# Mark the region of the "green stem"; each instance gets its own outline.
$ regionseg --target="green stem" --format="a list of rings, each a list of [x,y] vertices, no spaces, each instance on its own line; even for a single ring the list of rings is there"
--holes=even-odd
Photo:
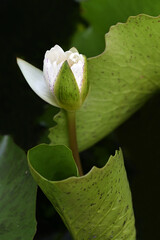
[[[76,113],[75,111],[71,112],[72,111],[67,111],[68,124],[69,140],[70,147],[72,151],[74,159],[78,168],[80,176],[84,175],[83,174],[82,166],[81,163],[79,155],[77,142],[76,131]]]

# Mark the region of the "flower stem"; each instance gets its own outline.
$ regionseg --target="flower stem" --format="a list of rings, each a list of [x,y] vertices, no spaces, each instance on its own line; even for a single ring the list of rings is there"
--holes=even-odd
[[[74,159],[78,168],[80,176],[84,175],[83,174],[82,166],[81,163],[79,155],[77,142],[76,129],[76,112],[74,111],[70,112],[72,111],[67,111],[68,124],[69,140],[69,144],[73,154]]]

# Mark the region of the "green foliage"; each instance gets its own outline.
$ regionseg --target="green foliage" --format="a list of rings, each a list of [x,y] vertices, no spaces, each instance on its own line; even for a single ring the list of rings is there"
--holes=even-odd
[[[82,17],[89,23],[89,27],[84,27],[83,25],[79,25],[77,31],[73,37],[71,46],[75,46],[81,52],[89,57],[92,56],[97,55],[103,51],[104,47],[104,37],[105,33],[109,30],[110,26],[114,25],[118,22],[125,22],[129,16],[134,16],[142,13],[147,14],[153,16],[158,16],[160,13],[160,0],[140,0],[142,1],[136,0],[90,0],[88,1],[80,1],[82,10],[81,12]]]
[[[26,157],[24,152],[18,147],[14,143],[10,137],[6,136],[4,137],[0,137],[0,240],[32,240],[36,231],[35,209],[36,193],[36,185],[33,180],[30,174],[28,169]]]
[[[96,57],[88,59],[88,76],[90,84],[90,90],[88,96],[81,109],[77,113],[77,125],[78,143],[80,151],[90,147],[112,131],[129,117],[145,103],[160,87],[160,40],[160,17],[155,18],[145,15],[141,15],[134,17],[130,17],[126,24],[118,24],[112,27],[106,37],[106,49],[102,54]],[[68,145],[67,130],[66,118],[65,114],[62,110],[55,118],[57,125],[53,128],[52,128],[49,136],[53,144],[63,144]]]
[[[28,151],[28,155],[29,163],[31,163],[33,168],[38,170],[39,174],[44,175],[42,176],[49,179],[47,180],[62,180],[71,176],[77,176],[78,173],[77,168],[73,159],[71,150],[62,145],[60,145],[50,146],[46,144],[42,144],[35,147]]]
[[[52,203],[62,218],[72,235],[73,239],[80,240],[94,239],[105,240],[114,239],[135,240],[134,217],[132,207],[131,196],[127,179],[123,162],[122,151],[117,151],[115,156],[111,156],[106,166],[100,169],[93,167],[91,171],[86,175],[82,177],[76,177],[76,170],[72,155],[70,150],[64,146],[55,146],[39,145],[29,151],[28,156],[29,165],[33,176],[35,180]],[[59,176],[64,180],[59,181]],[[66,174],[68,174],[68,178],[66,180]],[[60,171],[63,174],[59,174]]]

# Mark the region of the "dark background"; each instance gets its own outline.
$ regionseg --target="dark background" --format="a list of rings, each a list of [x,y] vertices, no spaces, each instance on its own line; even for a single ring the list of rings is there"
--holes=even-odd
[[[47,129],[54,124],[52,120],[53,116],[57,111],[57,109],[49,106],[37,96],[28,86],[16,64],[16,56],[21,57],[36,66],[42,68],[44,54],[46,50],[57,44],[66,50],[70,47],[73,40],[72,36],[76,32],[79,25],[83,25],[84,28],[89,26],[89,22],[83,18],[83,9],[79,2],[64,0],[48,0],[44,1],[32,0],[25,1],[15,0],[4,0],[0,2],[0,37],[0,46],[1,50],[0,65],[0,135],[7,134],[12,135],[16,143],[26,151],[40,142],[47,142]],[[160,141],[160,96],[156,95],[140,110],[126,122],[106,138],[91,148],[81,154],[83,166],[86,172],[94,165],[103,166],[107,158],[110,154],[114,154],[114,150],[121,146],[124,153],[126,167],[133,197],[134,208],[136,217],[137,239],[143,240],[156,239],[160,239],[160,232],[159,230],[160,220]],[[44,196],[39,189],[37,201],[37,210],[38,230],[34,240],[70,239],[66,229],[58,215]],[[76,47],[81,46],[87,56],[94,55],[93,51],[88,52],[84,50],[89,47],[87,40],[83,41],[84,49],[80,43]],[[104,47],[104,37],[94,47],[98,51]],[[117,21],[118,17],[115,13],[113,20]],[[130,12],[122,17],[127,18]],[[104,29],[108,32],[108,26]],[[143,12],[142,6],[139,11]],[[122,15],[119,20],[121,22]]]

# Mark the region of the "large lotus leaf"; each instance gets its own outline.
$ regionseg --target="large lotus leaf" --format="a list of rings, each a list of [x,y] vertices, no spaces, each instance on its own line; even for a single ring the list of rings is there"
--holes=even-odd
[[[6,136],[4,137],[0,137],[0,240],[32,240],[36,231],[35,207],[36,199],[36,185],[33,180],[30,174],[28,169],[26,156],[24,152],[18,147],[14,143],[10,137]]]
[[[87,240],[92,239],[107,240],[112,239],[135,240],[135,235],[134,216],[132,206],[131,196],[123,161],[122,151],[117,151],[115,156],[111,156],[106,165],[100,169],[93,167],[91,171],[88,174],[81,177],[76,177],[77,172],[71,152],[66,146],[53,146],[42,144],[30,150],[28,154],[28,160],[31,172],[35,180],[61,216],[72,236],[76,240]],[[64,178],[68,175],[67,179]]]
[[[110,27],[118,22],[125,22],[129,16],[134,16],[142,13],[147,14],[154,16],[158,16],[160,13],[160,0],[140,0],[142,1],[136,0],[89,0],[83,1],[85,0],[79,0],[81,3],[81,9],[82,7],[81,13],[82,17],[89,23],[89,26],[87,27],[80,25],[77,26],[77,30],[73,37],[71,46],[75,46],[81,52],[88,56],[88,57],[96,55],[102,52],[105,46],[104,45],[103,36],[108,31]]]
[[[88,78],[90,82],[90,90],[87,98],[83,106],[77,113],[77,130],[79,151],[81,151],[91,146],[108,134],[128,118],[146,102],[153,94],[159,90],[160,86],[160,17],[155,18],[145,15],[140,15],[135,17],[130,17],[125,24],[118,24],[112,27],[106,37],[106,49],[102,54],[96,57],[88,59]],[[51,129],[50,136],[49,136],[52,143],[68,145],[67,126],[65,113],[62,110],[55,118],[57,125]]]

